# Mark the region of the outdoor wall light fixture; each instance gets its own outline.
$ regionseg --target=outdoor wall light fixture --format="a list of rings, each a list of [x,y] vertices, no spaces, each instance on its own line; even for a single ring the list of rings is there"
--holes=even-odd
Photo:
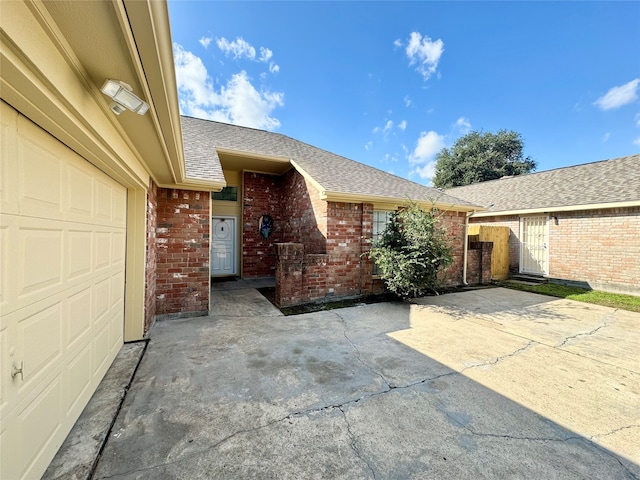
[[[103,93],[113,99],[114,101],[110,106],[111,110],[117,115],[119,115],[127,109],[140,115],[144,115],[149,110],[149,104],[144,101],[132,92],[132,87],[124,82],[117,80],[107,79],[101,89]]]

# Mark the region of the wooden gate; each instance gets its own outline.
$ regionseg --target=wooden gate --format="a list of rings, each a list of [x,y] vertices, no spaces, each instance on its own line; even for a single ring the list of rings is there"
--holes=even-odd
[[[468,234],[474,241],[487,242],[493,242],[493,247],[491,263],[491,276],[493,280],[504,280],[509,278],[509,242],[510,228],[505,226],[473,225],[472,223],[468,228]]]

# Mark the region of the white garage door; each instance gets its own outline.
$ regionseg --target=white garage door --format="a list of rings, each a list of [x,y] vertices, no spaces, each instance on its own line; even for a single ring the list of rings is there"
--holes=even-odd
[[[1,132],[0,205],[0,348],[1,352],[0,397],[0,479],[39,478],[46,468],[98,385],[123,343],[125,239],[126,231],[126,189],[111,179],[2,101],[0,113]]]

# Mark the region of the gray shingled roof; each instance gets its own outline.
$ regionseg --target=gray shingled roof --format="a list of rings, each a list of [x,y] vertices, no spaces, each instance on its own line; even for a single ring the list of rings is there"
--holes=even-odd
[[[285,158],[293,161],[327,192],[335,194],[349,194],[378,197],[382,200],[389,199],[410,199],[418,201],[436,201],[439,205],[473,206],[468,202],[454,197],[442,191],[413,182],[307,144],[281,134],[212,121],[181,116],[187,171],[196,171],[203,163],[210,162],[218,164],[216,168],[220,168],[220,162],[215,152],[216,148],[241,152],[258,156],[268,156]]]
[[[187,123],[187,128],[185,128],[185,117],[181,117],[182,121],[183,151],[184,149],[186,178],[213,181],[225,183],[225,180],[217,151],[213,146],[208,145],[206,132],[201,129],[193,128]]]
[[[640,201],[640,154],[630,156],[501,179],[448,189],[447,193],[481,206],[488,207],[490,212],[503,212],[532,209],[579,206],[608,203]]]

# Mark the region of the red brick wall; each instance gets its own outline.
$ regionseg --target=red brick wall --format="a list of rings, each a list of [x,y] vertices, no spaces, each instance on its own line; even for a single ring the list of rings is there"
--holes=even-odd
[[[639,239],[640,225],[640,207],[549,213],[549,277],[555,279],[588,284],[591,288],[640,294],[640,243]],[[515,216],[495,217],[471,219],[472,223],[509,226],[511,230],[509,241],[510,249],[510,271],[519,272],[520,241],[519,217]],[[557,217],[558,222],[557,226],[553,217]]]
[[[442,283],[446,286],[458,286],[462,284],[464,257],[465,226],[466,214],[463,212],[444,211],[439,217],[440,224],[448,231],[448,239],[453,248],[453,262],[446,273]]]
[[[156,242],[157,252],[156,315],[198,315],[207,314],[209,309],[209,294],[210,272],[209,267],[210,193],[204,192],[157,188],[157,217]]]
[[[469,285],[487,284],[491,283],[491,260],[493,248],[493,242],[470,242],[469,248],[467,252],[467,275],[466,280]]]
[[[355,297],[384,292],[384,286],[381,280],[372,280],[369,262],[368,275],[365,276],[366,269],[359,265],[349,264],[346,256],[338,254],[304,254],[304,244],[298,243],[284,243],[277,245],[279,252],[276,280],[276,303],[281,307],[313,302],[333,300],[344,298]]]
[[[279,176],[245,172],[243,184],[242,241],[242,278],[254,278],[275,276],[276,260],[275,243],[284,242],[284,218],[282,201],[283,193],[283,179]],[[262,215],[270,215],[273,220],[274,228],[270,238],[264,239],[259,231],[259,222]]]
[[[549,223],[549,277],[557,279],[588,283],[591,288],[640,294],[640,207],[592,210],[578,212],[559,212],[549,214],[558,218],[558,225],[551,217]]]
[[[327,206],[327,202],[320,199],[320,195],[316,187],[310,184],[301,174],[294,170],[291,170],[284,175],[283,182],[283,197],[282,206],[284,213],[284,242],[304,243],[306,253],[326,253]]]
[[[147,194],[147,234],[146,257],[146,262],[145,301],[145,308],[144,331],[146,333],[153,323],[156,313],[156,292],[157,258],[156,232],[157,224],[157,186],[151,179]]]

